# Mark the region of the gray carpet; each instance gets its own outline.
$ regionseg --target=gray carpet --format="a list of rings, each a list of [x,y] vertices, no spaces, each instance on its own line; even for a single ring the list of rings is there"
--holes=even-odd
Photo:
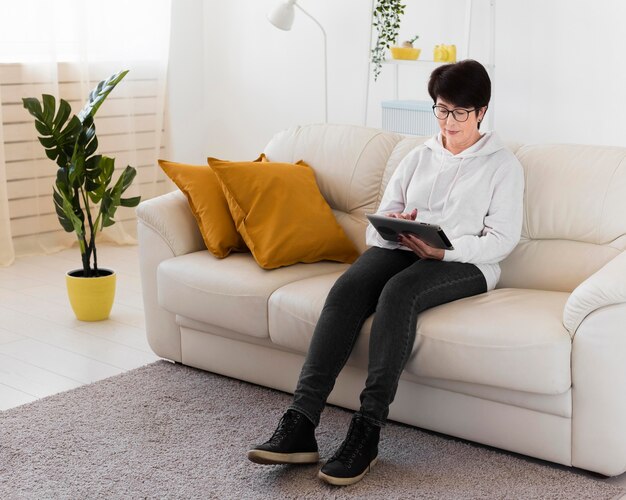
[[[165,361],[160,361],[126,373],[0,413],[0,499],[27,498],[303,498],[536,499],[618,499],[625,490],[575,469],[565,470],[513,454],[397,424],[391,424],[384,430],[379,463],[361,483],[345,488],[334,488],[316,479],[317,466],[263,466],[250,463],[244,456],[249,446],[269,437],[289,400],[289,395]],[[317,434],[322,456],[327,458],[343,439],[351,413],[331,406],[325,412]]]

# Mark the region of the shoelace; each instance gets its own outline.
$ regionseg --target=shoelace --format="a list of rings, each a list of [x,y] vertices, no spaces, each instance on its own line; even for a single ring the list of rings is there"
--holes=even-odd
[[[293,430],[300,419],[301,415],[296,412],[287,412],[281,419],[277,428],[272,436],[269,441],[273,444],[276,444],[283,440],[283,438],[287,435]]]
[[[350,469],[356,456],[360,453],[373,429],[373,425],[361,418],[354,418],[351,422],[346,439],[345,440],[339,450],[332,456],[331,461],[338,461],[346,465],[347,468]]]

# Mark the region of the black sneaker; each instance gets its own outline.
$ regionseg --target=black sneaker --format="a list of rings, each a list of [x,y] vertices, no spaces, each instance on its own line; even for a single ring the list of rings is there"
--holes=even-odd
[[[315,437],[315,425],[306,417],[297,411],[289,409],[282,417],[272,437],[266,442],[248,451],[248,459],[259,464],[306,464],[317,463],[319,459],[318,447]]]
[[[337,451],[319,471],[318,477],[330,484],[340,486],[350,485],[360,481],[377,461],[380,427],[369,422],[360,415],[356,414],[352,420],[345,440]]]

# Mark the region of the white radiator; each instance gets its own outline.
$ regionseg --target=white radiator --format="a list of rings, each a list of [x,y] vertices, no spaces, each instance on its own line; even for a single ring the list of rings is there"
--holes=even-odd
[[[428,136],[436,134],[439,130],[438,124],[432,110],[432,103],[427,101],[405,100],[391,100],[382,102],[382,128],[385,130],[405,134],[421,136]]]

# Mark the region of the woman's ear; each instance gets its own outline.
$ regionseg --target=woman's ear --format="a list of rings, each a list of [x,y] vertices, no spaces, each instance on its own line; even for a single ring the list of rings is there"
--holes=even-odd
[[[482,122],[482,121],[487,110],[487,106],[485,106],[479,109],[478,119],[478,122]]]

